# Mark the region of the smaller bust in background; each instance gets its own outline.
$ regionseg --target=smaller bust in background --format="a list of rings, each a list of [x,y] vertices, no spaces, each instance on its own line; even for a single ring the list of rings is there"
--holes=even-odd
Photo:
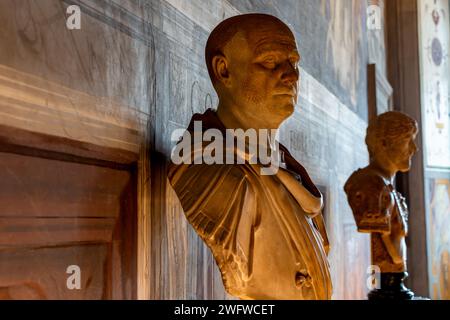
[[[397,172],[406,172],[410,169],[412,156],[418,151],[414,141],[418,131],[417,122],[405,114],[398,112],[388,112],[380,115],[371,122],[367,128],[366,141],[370,158],[370,163],[367,167],[355,171],[350,177],[344,186],[359,232],[371,233],[371,251],[372,265],[379,267],[381,272],[381,288],[369,293],[369,299],[412,299],[415,295],[403,285],[403,280],[407,276],[406,247],[405,238],[408,232],[408,210],[404,197],[394,189],[394,180]]]

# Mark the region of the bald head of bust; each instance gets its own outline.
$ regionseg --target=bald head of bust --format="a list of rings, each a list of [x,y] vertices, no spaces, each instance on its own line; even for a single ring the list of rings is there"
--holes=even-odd
[[[227,19],[220,23],[212,32],[207,43],[205,53],[207,67],[212,82],[219,98],[218,116],[227,127],[247,129],[252,128],[276,129],[288,117],[292,114],[297,100],[299,72],[298,65],[300,58],[297,48],[295,38],[288,26],[276,17],[264,14],[244,14]]]

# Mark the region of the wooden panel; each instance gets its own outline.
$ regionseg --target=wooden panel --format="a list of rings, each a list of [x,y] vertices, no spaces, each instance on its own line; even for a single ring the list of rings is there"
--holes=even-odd
[[[7,299],[101,299],[107,296],[104,288],[105,276],[104,271],[107,255],[107,245],[85,245],[84,246],[51,248],[26,249],[11,251],[0,250],[0,300]],[[67,267],[71,265],[76,265],[80,267],[81,273],[81,290],[69,290],[66,285],[67,279],[70,275],[66,273]]]
[[[121,195],[121,200],[120,204],[121,212],[113,237],[113,245],[117,245],[118,247],[117,253],[120,254],[120,269],[121,271],[119,280],[122,284],[123,299],[131,300],[132,299],[137,299],[137,243],[138,239],[137,210],[137,206],[136,202],[137,196],[137,179],[136,174],[134,171],[131,177]],[[119,260],[113,259],[113,262]],[[116,281],[113,277],[113,283]],[[114,269],[118,269],[117,265]]]
[[[101,218],[99,219],[77,218],[17,218],[0,218],[0,249],[16,247],[27,247],[56,246],[67,245],[76,243],[97,242],[111,242],[114,228],[116,220],[112,218],[107,219]]]
[[[1,205],[0,212],[0,217],[29,217],[34,216],[39,217],[117,217],[120,209],[119,197],[130,178],[130,173],[126,171],[113,170],[113,169],[31,157],[0,152],[0,200]]]
[[[137,299],[144,300],[150,299],[150,289],[151,256],[151,199],[151,193],[150,150],[150,137],[145,134],[138,164],[137,191],[137,237],[137,277],[138,281],[137,286]],[[147,130],[147,134],[151,131],[150,130]]]
[[[133,166],[126,170],[119,170],[106,167],[0,152],[0,200],[2,204],[0,211],[0,285],[0,298],[9,299],[136,299],[136,238],[136,174]],[[68,290],[66,284],[67,275],[65,271],[70,264],[81,267],[83,286],[82,290]],[[42,260],[42,266],[35,267],[36,262]]]

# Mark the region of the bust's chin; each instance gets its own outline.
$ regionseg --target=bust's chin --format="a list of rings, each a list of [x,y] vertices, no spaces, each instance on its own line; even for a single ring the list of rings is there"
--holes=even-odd
[[[402,165],[399,167],[399,171],[404,173],[407,172],[411,169],[411,164],[412,164],[410,159],[406,161],[400,164]]]
[[[403,172],[401,173],[405,173],[409,171],[410,171],[411,165],[407,165],[407,167],[405,164],[405,166],[399,169],[398,171]]]
[[[280,118],[280,124],[288,118],[293,114],[295,109],[295,105],[291,102],[289,103],[279,104],[273,107],[273,112],[274,116],[276,116]]]

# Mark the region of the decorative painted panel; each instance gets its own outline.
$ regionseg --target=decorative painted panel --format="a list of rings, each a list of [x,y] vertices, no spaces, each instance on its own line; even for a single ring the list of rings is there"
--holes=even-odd
[[[449,5],[448,1],[442,0],[419,0],[419,12],[420,22],[419,26],[420,41],[422,101],[422,112],[426,166],[431,167],[450,168],[450,137],[449,114],[449,58],[450,36],[449,11]]]
[[[427,230],[428,234],[428,252],[430,271],[429,277],[430,279],[430,291],[432,299],[450,299],[450,179],[433,179],[431,178],[427,180],[429,199],[427,211],[429,213]]]

